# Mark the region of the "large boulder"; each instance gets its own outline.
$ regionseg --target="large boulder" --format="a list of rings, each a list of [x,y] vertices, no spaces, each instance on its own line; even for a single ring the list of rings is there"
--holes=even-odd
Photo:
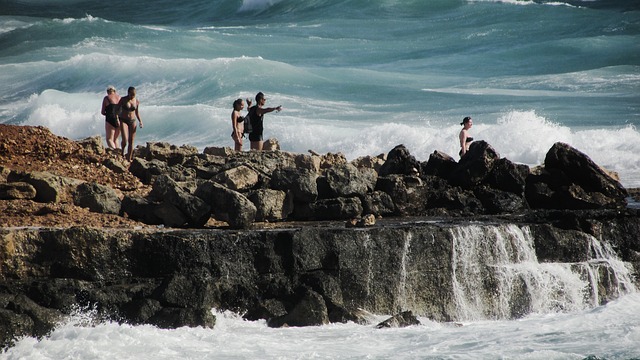
[[[129,168],[129,170],[132,174],[140,179],[143,184],[153,184],[158,177],[162,175],[168,176],[175,181],[182,182],[196,177],[196,170],[190,168],[186,168],[178,164],[170,166],[165,162],[161,160],[155,159],[148,161],[142,158],[134,158]]]
[[[309,203],[315,201],[318,196],[318,187],[317,182],[318,176],[316,172],[305,169],[284,168],[276,170],[273,172],[270,180],[269,187],[273,189],[285,191],[291,191],[293,195],[294,201]]]
[[[136,155],[142,157],[149,161],[155,159],[165,162],[170,166],[183,163],[187,157],[198,154],[198,151],[196,147],[189,145],[183,145],[179,147],[165,142],[147,142],[145,148],[139,148]]]
[[[200,198],[191,194],[184,189],[176,182],[166,175],[162,175],[157,178],[149,195],[153,198],[166,204],[169,204],[180,210],[186,218],[188,226],[197,227],[203,226],[209,219],[211,215],[211,207],[204,201]]]
[[[249,190],[257,185],[259,180],[259,175],[256,171],[249,167],[241,164],[240,166],[232,168],[222,172],[215,177],[216,181],[224,185],[228,188],[235,191],[245,191]]]
[[[113,189],[107,186],[93,182],[88,182],[78,185],[73,195],[74,204],[78,206],[87,208],[93,212],[109,214],[119,214],[121,209],[121,201]]]
[[[319,178],[317,182],[318,186],[318,194],[320,198],[351,197],[357,196],[361,197],[365,195],[369,189],[374,187],[376,178],[368,177],[354,166],[350,164],[342,164],[325,170],[323,176]]]
[[[329,323],[327,307],[322,296],[313,290],[307,290],[295,305],[290,312],[285,315],[268,320],[268,326],[272,327],[295,326],[295,327],[325,325]]]
[[[627,191],[621,184],[596,164],[585,154],[564,143],[555,143],[545,157],[544,167],[536,168],[527,179],[526,188],[526,198],[532,208],[563,209],[571,209],[575,210],[605,208],[621,208],[626,207]]]
[[[341,198],[324,199],[318,200],[310,205],[313,212],[313,218],[317,220],[345,220],[360,216],[363,210],[362,204],[359,198],[355,197],[349,198],[339,197]]]
[[[256,207],[256,221],[276,221],[286,219],[293,211],[293,197],[290,192],[285,192],[280,190],[266,189],[260,189],[247,196]]]
[[[165,223],[162,218],[155,214],[159,205],[147,198],[141,196],[129,195],[125,195],[121,203],[121,209],[122,213],[135,220],[151,225],[157,225]]]
[[[386,160],[379,170],[379,176],[385,176],[393,174],[408,175],[417,175],[420,170],[420,162],[416,160],[414,156],[412,156],[407,148],[403,144],[395,146],[388,154]]]
[[[394,175],[381,176],[377,178],[376,191],[381,191],[389,195],[393,201],[395,208],[394,215],[423,215],[426,203],[426,193],[427,189],[421,179],[416,176],[393,174]]]
[[[530,173],[530,170],[528,166],[523,164],[517,164],[505,158],[502,158],[495,161],[494,165],[484,182],[490,186],[491,188],[512,193],[520,196],[524,195],[526,180]]]
[[[430,156],[427,162],[421,162],[421,169],[420,173],[424,176],[437,176],[446,179],[448,178],[458,165],[454,158],[443,152],[435,150]]]
[[[83,182],[80,180],[59,176],[48,172],[41,172],[19,173],[12,171],[7,178],[9,182],[19,181],[28,183],[36,189],[36,195],[34,200],[38,202],[51,203],[57,203],[70,202],[73,198],[72,194],[76,187]]]
[[[472,188],[480,184],[490,173],[495,163],[500,157],[493,147],[484,141],[475,141],[470,146],[469,150],[460,160],[457,167],[453,170],[448,179],[451,184],[468,189]]]
[[[31,185],[25,182],[12,182],[10,183],[0,183],[0,200],[11,200],[24,199],[28,200],[36,198],[36,189]]]
[[[206,181],[199,185],[194,194],[211,207],[215,219],[227,222],[231,228],[248,228],[255,221],[257,210],[255,205],[245,196],[236,191],[234,191],[212,181]]]

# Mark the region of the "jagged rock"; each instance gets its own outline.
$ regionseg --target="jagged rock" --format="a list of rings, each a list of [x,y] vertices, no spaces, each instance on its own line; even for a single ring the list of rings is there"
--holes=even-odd
[[[121,201],[113,189],[108,187],[94,182],[79,184],[73,195],[74,199],[74,204],[78,206],[88,208],[90,211],[95,212],[109,214],[119,214],[121,209]]]
[[[495,161],[491,170],[484,182],[494,189],[510,192],[520,196],[524,195],[526,180],[530,173],[529,166],[521,164],[516,164],[505,158],[501,158]]]
[[[78,141],[79,145],[86,150],[100,155],[105,154],[105,150],[101,136],[94,136]]]
[[[484,213],[484,208],[481,201],[475,197],[473,191],[460,188],[449,185],[444,179],[434,176],[425,176],[423,181],[426,189],[426,204],[427,214],[434,215],[467,215],[480,214]]]
[[[280,150],[280,145],[277,139],[273,138],[270,138],[263,142],[263,150],[266,151],[276,151]]]
[[[183,163],[187,157],[188,157],[199,153],[196,147],[189,145],[183,145],[179,147],[165,142],[146,142],[146,148],[139,148],[136,156],[142,157],[149,161],[156,159],[166,163],[170,166]]]
[[[467,189],[472,188],[480,184],[490,173],[495,163],[500,157],[498,153],[487,143],[481,140],[472,142],[468,151],[460,160],[457,166],[450,175],[448,180],[452,185],[459,186]]]
[[[216,181],[224,185],[228,188],[235,191],[246,191],[256,186],[259,180],[259,176],[257,172],[245,165],[243,165],[227,170],[215,176]]]
[[[125,195],[121,203],[121,212],[128,215],[131,218],[142,222],[146,224],[155,225],[162,224],[164,223],[163,219],[155,215],[155,210],[159,205],[141,196],[133,196]],[[183,222],[180,226],[184,224]]]
[[[248,196],[249,200],[256,206],[256,221],[274,221],[286,219],[293,211],[293,197],[291,193],[279,190],[267,189],[259,189]]]
[[[503,191],[484,186],[478,188],[473,192],[477,198],[481,202],[486,213],[491,214],[513,213],[517,213],[528,209],[528,206],[523,196],[516,195],[512,192]]]
[[[20,181],[28,183],[36,189],[36,195],[34,200],[38,202],[52,203],[69,202],[72,200],[72,194],[75,189],[82,181],[55,175],[48,172],[39,172],[21,173],[11,172],[8,178],[10,182]]]
[[[179,164],[170,166],[165,162],[155,159],[148,161],[142,158],[134,158],[128,170],[135,176],[139,178],[142,183],[147,184],[153,184],[160,175],[165,175],[178,182],[187,181],[196,177],[196,172],[194,169],[186,168]]]
[[[426,195],[427,189],[420,178],[416,176],[408,176],[397,174],[391,174],[393,175],[381,176],[377,179],[376,190],[387,193],[393,200],[395,207],[395,214],[402,215],[419,215],[424,214],[424,210],[426,205]]]
[[[392,199],[390,195],[384,192],[380,191],[374,191],[371,193],[367,193],[364,197],[362,203],[363,209],[363,213],[372,214],[376,216],[385,216],[392,215],[395,211],[395,206]]]
[[[452,173],[458,165],[454,158],[440,151],[435,150],[430,156],[427,162],[421,162],[421,174],[424,176],[437,176],[441,178],[448,179]]]
[[[415,325],[420,325],[420,321],[415,317],[411,311],[404,311],[404,312],[397,314],[390,318],[380,323],[375,327],[380,328],[400,328]]]
[[[207,167],[212,166],[216,166],[221,167],[225,165],[227,157],[225,156],[220,156],[203,153],[201,154],[195,154],[187,157],[182,165],[190,168],[194,167],[203,166]]]
[[[13,182],[9,183],[0,183],[0,200],[33,199],[36,197],[36,190],[31,184],[24,182]]]
[[[196,227],[203,226],[209,219],[211,215],[211,207],[207,203],[197,196],[192,195],[186,191],[170,178],[165,175],[161,175],[155,180],[150,196],[155,199],[159,200],[166,204],[170,204],[182,212],[186,218],[188,226]]]
[[[566,144],[556,142],[546,155],[543,169],[538,169],[527,179],[526,192],[527,200],[532,208],[575,209],[617,208],[625,207],[627,193],[620,183],[612,178],[598,166],[586,155]]]
[[[188,226],[189,219],[187,217],[180,209],[171,203],[164,202],[155,206],[151,215],[155,218],[160,219],[162,224],[168,227],[184,227]]]
[[[296,327],[324,325],[329,323],[328,313],[326,305],[321,295],[312,290],[307,290],[301,299],[296,304],[290,312],[285,315],[271,319],[267,323],[269,327],[275,327],[292,326]]]
[[[286,309],[284,305],[281,301],[274,299],[265,299],[267,300],[262,300],[256,305],[250,308],[242,317],[247,320],[254,321],[262,319],[267,319],[267,320],[285,315],[287,314]]]
[[[353,160],[351,164],[360,169],[364,168],[365,169],[372,169],[378,172],[386,160],[386,154],[381,154],[377,156],[368,156],[370,155],[360,157]]]
[[[349,198],[339,197],[341,198],[324,199],[318,200],[310,205],[313,211],[313,218],[319,220],[344,220],[360,216],[363,210],[360,199],[356,197]]]
[[[295,162],[296,168],[301,169],[309,170],[316,173],[320,171],[320,168],[322,160],[321,156],[317,155],[312,155],[300,154],[295,156]]]
[[[129,323],[136,325],[148,323],[150,319],[162,309],[162,305],[158,300],[147,298],[133,300],[123,306],[123,313]]]
[[[206,147],[203,151],[204,154],[222,157],[228,157],[234,154],[235,150],[229,147]]]
[[[107,158],[109,159],[104,160],[102,164],[107,168],[117,174],[123,174],[127,172],[128,171],[128,167],[120,161],[115,160],[111,158]]]
[[[341,153],[328,153],[324,155],[322,155],[321,160],[320,169],[326,169],[331,168],[338,165],[346,164],[347,162],[346,157]]]
[[[374,187],[376,178],[373,179],[365,177],[363,172],[360,172],[355,166],[348,164],[342,164],[325,170],[322,176],[317,179],[318,193],[318,197],[322,199],[341,197],[352,197],[356,196],[363,197],[369,189]]]
[[[34,332],[34,322],[27,314],[18,314],[12,311],[0,308],[0,348],[4,349],[13,345],[16,340],[24,336],[35,336]]]
[[[197,188],[195,195],[209,204],[213,212],[214,218],[228,223],[231,228],[247,228],[255,221],[257,210],[254,204],[245,196],[235,191],[228,189],[223,186],[212,181],[206,181]]]
[[[314,172],[305,169],[283,168],[273,172],[269,185],[273,189],[285,191],[291,191],[293,195],[294,201],[310,203],[316,200],[318,196],[318,187],[317,183],[318,175]]]
[[[387,159],[380,168],[379,172],[379,176],[385,176],[393,174],[408,175],[418,175],[420,168],[420,164],[404,145],[397,145],[387,154]]]
[[[180,308],[164,307],[148,319],[149,323],[160,328],[173,329],[186,326],[191,327],[195,327],[214,328],[216,322],[216,318],[211,312],[210,308],[202,308],[198,309],[190,308]]]

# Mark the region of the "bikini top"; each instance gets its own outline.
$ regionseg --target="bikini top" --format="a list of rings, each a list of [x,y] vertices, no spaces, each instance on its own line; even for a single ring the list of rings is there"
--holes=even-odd
[[[241,116],[240,115],[237,119],[238,124],[239,123],[242,123],[245,119],[245,117]]]
[[[473,137],[467,137],[466,140],[466,142],[472,142],[473,141]]]
[[[129,102],[129,106],[127,108],[128,111],[132,112],[136,110],[136,106],[130,103]]]

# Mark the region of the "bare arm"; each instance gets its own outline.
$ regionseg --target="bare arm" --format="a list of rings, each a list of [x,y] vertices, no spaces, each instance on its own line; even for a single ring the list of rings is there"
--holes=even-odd
[[[260,116],[267,113],[275,111],[279,111],[281,110],[281,106],[277,106],[279,107],[263,108],[258,107],[256,110],[257,115]]]
[[[101,113],[102,115],[106,116],[106,106],[108,105],[108,101],[107,97],[104,97],[102,102]]]

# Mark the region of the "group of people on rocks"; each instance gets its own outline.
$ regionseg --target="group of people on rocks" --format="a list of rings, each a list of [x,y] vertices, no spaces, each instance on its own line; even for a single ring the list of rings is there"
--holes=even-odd
[[[232,128],[233,130],[231,136],[234,142],[236,151],[242,151],[243,145],[243,140],[245,136],[245,126],[248,126],[248,135],[251,150],[262,150],[263,146],[264,114],[275,111],[281,111],[282,106],[272,107],[265,107],[267,99],[262,92],[258,92],[255,97],[255,105],[251,107],[252,101],[248,98],[246,99],[247,105],[249,109],[246,115],[242,117],[241,112],[244,108],[244,101],[240,98],[235,100],[233,104],[233,110],[231,114]]]
[[[103,99],[102,103],[101,114],[105,116],[105,121],[106,141],[109,148],[117,151],[120,150],[122,154],[127,160],[132,161],[134,148],[133,145],[137,128],[137,121],[142,129],[143,125],[139,111],[139,101],[136,97],[136,91],[135,87],[129,87],[127,95],[123,97],[117,94],[115,87],[111,85],[107,87],[107,94]],[[122,136],[121,147],[118,147],[117,140],[120,135]]]
[[[103,98],[101,114],[105,116],[106,141],[109,149],[120,150],[127,160],[132,161],[133,157],[133,145],[137,128],[136,120],[143,127],[139,112],[139,101],[136,97],[136,91],[135,87],[129,87],[127,96],[120,97],[114,87],[110,85],[107,89],[107,96]],[[264,114],[276,111],[281,111],[282,107],[264,107],[267,100],[263,92],[258,92],[255,97],[255,105],[251,106],[253,100],[246,98],[248,110],[245,116],[240,113],[245,107],[245,101],[240,97],[233,102],[233,110],[231,114],[232,131],[231,136],[234,142],[235,151],[242,151],[246,132],[250,143],[250,149],[259,151],[263,149]],[[469,130],[473,124],[472,118],[468,116],[460,123],[463,127],[459,134],[460,148],[459,155],[464,157],[474,137],[469,136]],[[122,134],[121,148],[118,148],[117,139]],[[249,130],[245,132],[245,123]],[[127,150],[125,155],[125,146]]]

